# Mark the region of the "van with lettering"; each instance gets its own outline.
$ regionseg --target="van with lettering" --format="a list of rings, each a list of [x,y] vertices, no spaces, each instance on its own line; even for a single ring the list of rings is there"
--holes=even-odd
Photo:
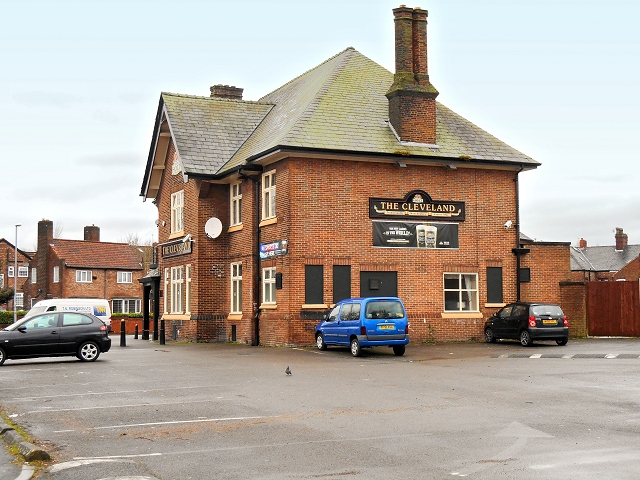
[[[69,298],[67,299],[54,299],[42,300],[33,305],[31,309],[26,313],[25,318],[33,316],[41,313],[53,311],[59,311],[88,313],[97,317],[105,323],[110,329],[111,325],[111,308],[108,300],[91,298]]]
[[[409,342],[408,320],[405,308],[401,300],[396,297],[372,297],[368,298],[353,298],[342,300],[336,304],[316,327],[315,332],[316,346],[321,350],[326,350],[328,345],[349,346],[353,357],[359,357],[363,349],[378,346],[386,346],[392,348],[395,355],[400,356],[404,355],[406,346]]]

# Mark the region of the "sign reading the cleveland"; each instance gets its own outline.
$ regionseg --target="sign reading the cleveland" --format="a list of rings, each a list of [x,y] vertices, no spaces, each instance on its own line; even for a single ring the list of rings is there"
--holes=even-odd
[[[408,193],[404,199],[396,199],[370,198],[369,209],[369,214],[370,218],[425,219],[438,219],[461,222],[465,220],[465,203],[461,202],[432,200],[428,193],[421,190],[415,190]]]

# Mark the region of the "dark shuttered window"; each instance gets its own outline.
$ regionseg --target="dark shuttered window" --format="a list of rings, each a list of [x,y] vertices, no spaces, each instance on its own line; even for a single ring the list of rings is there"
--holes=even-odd
[[[323,304],[324,300],[323,265],[305,265],[305,304]]]
[[[336,303],[341,300],[351,297],[351,265],[333,265],[333,303]]]
[[[502,267],[487,267],[487,303],[503,303],[503,295],[502,272]]]

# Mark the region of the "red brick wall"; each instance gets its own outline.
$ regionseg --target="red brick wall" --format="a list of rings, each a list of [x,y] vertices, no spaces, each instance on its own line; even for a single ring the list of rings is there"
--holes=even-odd
[[[15,247],[4,242],[0,242],[0,273],[4,275],[4,287],[8,286],[14,288],[17,281],[17,292],[25,292],[31,284],[31,268],[36,264],[26,256],[18,248],[17,265],[19,267],[29,266],[29,276],[26,278],[17,276],[17,270],[12,278],[8,276],[8,267],[14,267]],[[24,307],[28,309],[29,305],[26,293],[24,296]],[[7,305],[11,310],[13,307],[13,300],[10,300]]]
[[[570,244],[538,244],[534,243],[525,246],[530,249],[530,253],[521,256],[521,268],[530,268],[531,276],[531,282],[521,283],[521,300],[526,301],[542,301],[561,304],[559,283],[572,280],[572,273],[570,269]]]
[[[586,337],[588,332],[587,327],[586,304],[586,284],[583,282],[560,282],[560,299],[559,303],[568,319],[570,335],[573,337]]]
[[[622,269],[615,274],[614,277],[615,280],[622,279],[629,281],[634,281],[640,279],[640,256],[630,262]]]

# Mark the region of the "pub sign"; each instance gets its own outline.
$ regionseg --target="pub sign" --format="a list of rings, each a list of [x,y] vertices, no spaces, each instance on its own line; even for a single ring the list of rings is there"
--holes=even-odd
[[[413,190],[402,199],[374,198],[369,198],[369,218],[388,218],[412,220],[439,220],[461,222],[465,221],[465,203],[457,201],[449,201],[433,200],[428,193],[421,190]]]

